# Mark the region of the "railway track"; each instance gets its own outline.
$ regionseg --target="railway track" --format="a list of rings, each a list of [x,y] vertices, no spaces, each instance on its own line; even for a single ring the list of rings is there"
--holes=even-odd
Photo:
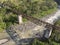
[[[53,25],[43,21],[39,19],[37,19],[33,17],[25,15],[22,16],[33,22],[39,25],[41,23],[46,24],[46,27],[52,27],[56,29],[56,30],[60,30],[60,26]]]

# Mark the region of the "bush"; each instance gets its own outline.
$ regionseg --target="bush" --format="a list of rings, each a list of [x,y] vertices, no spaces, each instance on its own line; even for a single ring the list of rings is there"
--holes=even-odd
[[[6,25],[3,21],[3,17],[1,13],[0,15],[0,32],[3,32],[4,29],[5,31]]]

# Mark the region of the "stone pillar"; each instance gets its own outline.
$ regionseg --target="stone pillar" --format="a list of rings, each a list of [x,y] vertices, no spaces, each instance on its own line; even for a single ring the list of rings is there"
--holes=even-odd
[[[18,15],[18,19],[20,25],[21,24],[23,23],[22,19],[22,15]]]

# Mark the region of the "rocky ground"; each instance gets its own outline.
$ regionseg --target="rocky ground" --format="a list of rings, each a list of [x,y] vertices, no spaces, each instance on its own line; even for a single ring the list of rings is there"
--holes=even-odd
[[[18,32],[21,38],[30,38],[35,37],[33,36],[39,32],[42,32],[44,28],[42,25],[40,26],[33,23],[29,21],[28,22],[22,25],[19,25],[13,26],[14,30],[16,30],[16,32]],[[42,34],[41,33],[41,35],[42,35]]]
[[[40,26],[33,23],[29,21],[25,23],[20,25],[16,24],[18,25],[13,25],[11,26],[13,31],[14,29],[17,33],[18,35],[19,33],[20,39],[25,39],[38,37],[42,37],[43,33],[43,29],[45,29],[42,24],[41,26]],[[1,33],[0,34],[0,39],[8,37],[10,37],[6,31],[5,31]],[[11,38],[11,40],[4,44],[2,45],[15,45],[15,43]],[[38,35],[38,33],[39,33],[39,34]],[[37,35],[37,36],[36,37],[36,35]]]

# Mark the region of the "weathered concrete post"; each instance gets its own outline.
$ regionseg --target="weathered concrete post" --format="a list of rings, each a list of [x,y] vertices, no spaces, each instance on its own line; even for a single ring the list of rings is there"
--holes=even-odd
[[[18,15],[18,19],[20,25],[21,24],[23,23],[22,19],[22,15]]]

